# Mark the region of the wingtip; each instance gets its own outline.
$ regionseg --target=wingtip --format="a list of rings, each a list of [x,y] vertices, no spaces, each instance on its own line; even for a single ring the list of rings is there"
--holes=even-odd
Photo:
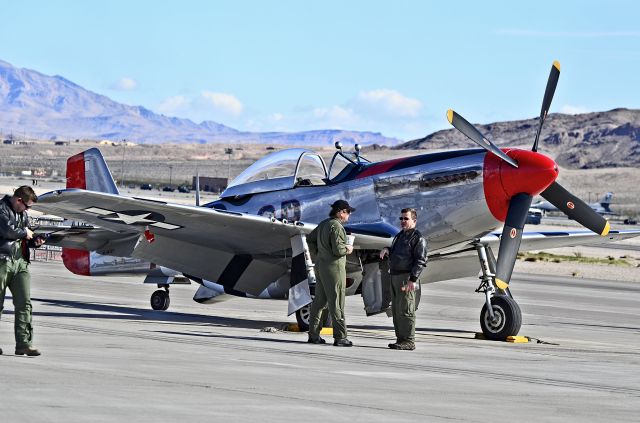
[[[453,113],[454,113],[452,109],[448,109],[447,114],[447,118],[450,124],[452,124],[453,118]]]
[[[560,71],[560,62],[556,60],[553,62],[553,66],[559,71]]]

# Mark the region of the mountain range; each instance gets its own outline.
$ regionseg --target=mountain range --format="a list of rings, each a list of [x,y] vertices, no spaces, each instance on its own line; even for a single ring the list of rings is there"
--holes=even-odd
[[[405,142],[373,132],[337,130],[321,130],[298,132],[244,132],[210,120],[198,124],[188,119],[167,116],[155,113],[141,106],[129,106],[114,101],[105,96],[90,91],[60,76],[48,76],[33,70],[18,68],[0,60],[0,132],[28,133],[31,137],[43,139],[92,139],[127,140],[144,143],[262,143],[298,146],[328,146],[339,140],[348,144],[391,146],[395,149],[444,149],[473,147],[473,143],[455,129],[442,130],[419,139]],[[640,166],[640,110],[619,108],[614,110],[573,115],[563,114],[551,114],[547,117],[541,136],[539,151],[554,157],[562,167],[576,168]],[[531,148],[538,124],[538,118],[476,125],[479,130],[500,147],[518,147]]]
[[[619,108],[609,111],[588,113],[575,115],[561,114],[550,114],[545,120],[538,148],[539,152],[554,157],[558,164],[567,168],[584,168],[635,167],[640,166],[640,110]],[[481,133],[500,147],[518,147],[531,149],[538,126],[538,118],[522,120],[499,122],[488,124],[475,124]],[[474,144],[455,128],[436,132],[425,137],[407,142],[393,148],[404,149],[437,149],[468,148]]]
[[[318,130],[299,132],[243,132],[213,121],[205,121],[199,124],[188,119],[171,117],[155,113],[141,106],[129,106],[114,101],[105,96],[92,92],[60,76],[48,76],[33,70],[15,67],[5,61],[0,61],[0,128],[6,133],[13,131],[18,133],[27,132],[31,137],[43,139],[90,139],[127,140],[144,143],[174,142],[179,143],[260,143],[298,145],[331,145],[335,142],[392,145],[401,141],[375,132],[337,130]]]

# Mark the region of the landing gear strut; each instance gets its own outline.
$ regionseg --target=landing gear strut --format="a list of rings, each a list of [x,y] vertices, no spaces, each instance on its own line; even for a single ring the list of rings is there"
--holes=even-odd
[[[489,339],[496,340],[503,340],[508,336],[516,336],[520,329],[522,320],[521,311],[515,300],[513,299],[509,290],[502,290],[496,287],[495,282],[495,259],[491,250],[486,245],[478,244],[476,248],[480,262],[482,275],[480,276],[481,282],[476,291],[485,294],[486,301],[480,313],[480,323],[483,334]]]
[[[158,287],[163,289],[158,290],[153,293],[150,299],[150,303],[153,310],[159,310],[164,311],[168,309],[170,304],[169,285],[163,285],[159,284]]]

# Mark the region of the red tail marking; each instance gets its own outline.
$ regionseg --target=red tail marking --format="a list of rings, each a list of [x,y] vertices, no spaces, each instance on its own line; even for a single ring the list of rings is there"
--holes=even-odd
[[[67,161],[67,167],[66,176],[67,180],[66,185],[67,188],[73,188],[86,189],[85,166],[84,153],[80,153],[71,157]]]
[[[81,275],[90,276],[90,265],[89,252],[82,250],[67,248],[63,248],[62,254],[63,262],[66,268],[71,272],[75,274]]]

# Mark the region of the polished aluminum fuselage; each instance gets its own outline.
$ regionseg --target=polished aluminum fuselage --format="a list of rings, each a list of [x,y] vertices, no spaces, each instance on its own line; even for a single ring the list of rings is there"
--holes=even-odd
[[[473,154],[433,161],[411,167],[399,169],[327,185],[301,186],[243,196],[224,198],[212,204],[217,208],[221,207],[227,210],[253,214],[271,215],[276,218],[313,223],[318,223],[327,217],[332,203],[339,199],[344,199],[357,209],[351,216],[348,224],[354,227],[385,227],[388,231],[399,230],[398,219],[401,209],[411,207],[417,209],[418,215],[417,227],[428,239],[430,251],[436,251],[480,237],[503,225],[491,213],[486,203],[483,182],[483,165],[486,152],[478,152]]]

